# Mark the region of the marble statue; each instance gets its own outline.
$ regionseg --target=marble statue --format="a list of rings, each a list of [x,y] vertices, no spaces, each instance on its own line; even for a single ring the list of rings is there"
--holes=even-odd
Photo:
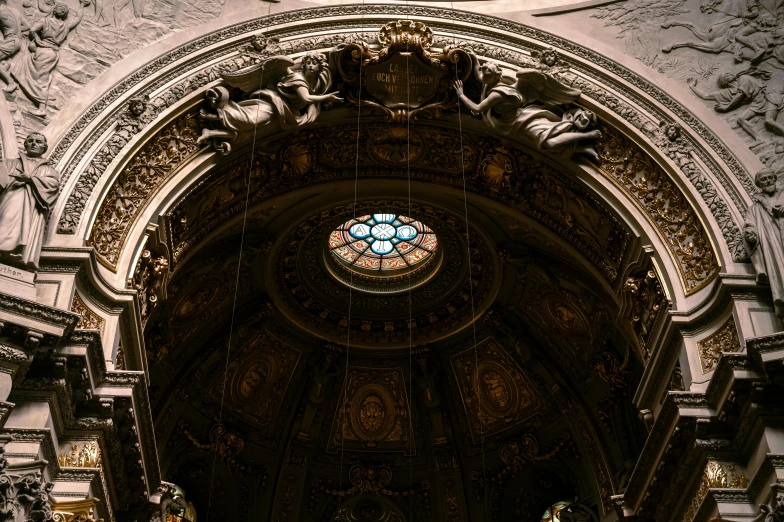
[[[202,112],[200,117],[217,123],[217,129],[205,129],[199,139],[199,143],[212,139],[234,140],[239,133],[260,130],[267,126],[277,124],[282,130],[288,130],[314,121],[320,112],[321,103],[329,101],[338,102],[343,101],[336,92],[327,93],[333,82],[325,54],[311,51],[298,64],[286,56],[274,56],[256,65],[235,73],[222,74],[222,78],[229,86],[238,88],[248,94],[248,99],[239,102],[231,101],[227,87],[219,86],[208,90],[206,96],[216,113]],[[219,147],[226,147],[229,143],[223,142]]]
[[[57,197],[59,185],[59,174],[52,166],[48,159],[42,157],[47,149],[47,140],[42,134],[32,133],[24,141],[25,153],[21,153],[19,158],[3,160],[0,164],[0,261],[26,268],[37,269],[44,237],[47,215]]]
[[[54,72],[59,62],[60,56],[60,49],[70,32],[74,30],[83,18],[85,6],[89,4],[91,0],[79,0],[79,9],[74,17],[67,5],[60,3],[55,4],[50,14],[37,21],[30,27],[28,36],[29,40],[27,47],[10,68],[10,72],[15,82],[8,87],[8,92],[13,92],[18,86],[35,107],[31,114],[42,117],[46,116],[45,107],[48,102],[50,88]]]
[[[515,134],[524,136],[533,141],[538,149],[567,157],[577,154],[584,154],[598,161],[598,157],[591,141],[601,137],[601,131],[594,129],[598,119],[592,112],[581,108],[574,108],[564,111],[560,106],[575,102],[581,94],[579,90],[568,87],[553,77],[537,69],[523,69],[517,72],[516,82],[503,76],[499,65],[487,62],[482,64],[474,57],[474,74],[483,85],[480,103],[475,103],[464,94],[462,81],[455,81],[455,88],[460,99],[474,114],[480,114],[487,125],[503,135]]]
[[[752,195],[753,201],[746,214],[744,230],[744,242],[746,250],[757,274],[757,284],[770,284],[773,296],[776,315],[784,318],[784,191],[777,186],[777,179],[782,173],[766,168],[759,171],[755,177],[755,183],[761,192]]]
[[[0,33],[2,37],[0,40],[0,79],[7,84],[6,90],[11,89],[14,83],[7,69],[9,60],[18,53],[21,47],[21,30],[22,28],[20,18],[17,13],[10,9],[7,4],[7,0],[0,0]]]

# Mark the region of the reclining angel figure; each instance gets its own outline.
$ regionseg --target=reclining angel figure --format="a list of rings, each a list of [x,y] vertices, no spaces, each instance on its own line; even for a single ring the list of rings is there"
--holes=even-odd
[[[474,74],[483,85],[480,103],[475,103],[464,94],[462,81],[455,81],[455,87],[460,100],[475,114],[481,114],[486,124],[503,135],[522,135],[533,141],[538,149],[570,158],[573,154],[583,154],[594,160],[599,160],[593,144],[588,142],[601,137],[601,131],[594,129],[598,119],[593,112],[580,108],[574,108],[564,111],[558,106],[575,102],[582,92],[564,85],[554,78],[536,69],[523,69],[517,72],[517,81],[504,77],[499,66],[491,63],[480,64],[474,55]]]
[[[228,141],[235,140],[239,133],[255,131],[276,124],[284,131],[315,121],[319,113],[323,101],[342,101],[337,92],[327,93],[332,84],[332,76],[328,66],[326,56],[320,53],[312,52],[303,57],[299,64],[285,56],[274,56],[256,65],[234,73],[227,73],[220,75],[227,85],[238,88],[249,94],[248,99],[237,102],[230,99],[228,88],[220,86],[207,90],[206,96],[216,113],[201,110],[201,118],[218,123],[216,129],[203,129],[198,144],[210,139],[228,140],[215,146],[227,153],[231,150]]]

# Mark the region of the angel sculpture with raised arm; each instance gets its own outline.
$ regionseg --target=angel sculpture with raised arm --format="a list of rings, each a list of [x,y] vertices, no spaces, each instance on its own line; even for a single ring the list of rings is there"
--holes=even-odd
[[[481,64],[473,55],[475,77],[483,84],[481,98],[478,105],[464,94],[462,81],[455,81],[455,87],[460,100],[475,114],[480,114],[487,125],[503,135],[522,135],[533,141],[537,149],[570,158],[573,154],[583,154],[595,160],[599,159],[591,141],[601,137],[601,132],[594,128],[597,122],[596,114],[580,107],[563,110],[560,106],[575,102],[581,94],[580,90],[567,87],[553,77],[537,69],[523,69],[517,72],[517,80],[505,77],[498,65],[487,62]]]
[[[248,99],[237,102],[230,99],[228,89],[220,85],[208,90],[205,94],[216,114],[201,110],[201,118],[218,123],[216,129],[204,129],[198,140],[199,144],[209,139],[228,140],[215,145],[225,152],[231,151],[228,141],[235,139],[239,133],[260,130],[264,127],[277,124],[281,130],[287,130],[315,121],[320,111],[321,102],[332,101],[338,102],[343,101],[336,92],[327,93],[332,84],[332,75],[329,69],[326,56],[322,53],[310,52],[297,64],[287,56],[273,56],[256,65],[235,73],[222,73],[222,78],[229,86],[238,88],[248,95]]]

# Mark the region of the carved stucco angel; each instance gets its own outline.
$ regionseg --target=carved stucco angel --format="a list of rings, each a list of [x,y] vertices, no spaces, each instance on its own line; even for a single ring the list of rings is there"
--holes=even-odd
[[[504,76],[499,66],[489,62],[480,63],[476,56],[472,56],[474,63],[474,75],[483,84],[481,98],[478,105],[464,94],[462,82],[458,80],[454,84],[461,101],[475,114],[480,114],[487,125],[503,135],[521,135],[533,141],[538,149],[568,157],[574,154],[584,154],[598,161],[598,157],[591,141],[601,137],[601,131],[594,129],[598,118],[592,112],[581,108],[562,109],[564,105],[574,103],[581,94],[580,90],[568,87],[550,75],[537,69],[528,68],[518,71],[516,80]]]
[[[211,139],[233,140],[242,132],[262,131],[265,126],[277,124],[283,130],[292,129],[314,121],[319,114],[322,102],[332,101],[337,102],[343,101],[336,92],[327,93],[333,82],[325,54],[311,51],[298,63],[285,56],[274,56],[256,65],[234,73],[226,73],[221,76],[225,83],[248,94],[248,99],[239,102],[231,101],[227,87],[219,86],[208,90],[205,95],[217,113],[213,114],[203,110],[201,114],[202,118],[216,122],[220,128],[204,129],[198,143]],[[227,142],[218,145],[229,151]]]

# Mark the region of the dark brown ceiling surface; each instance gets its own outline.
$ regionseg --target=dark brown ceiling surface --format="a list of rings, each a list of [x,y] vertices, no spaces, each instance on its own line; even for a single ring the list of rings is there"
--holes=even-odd
[[[625,462],[637,460],[642,430],[629,400],[641,375],[641,365],[631,326],[619,320],[619,285],[626,275],[631,236],[621,221],[566,170],[531,153],[479,134],[464,135],[465,193],[458,136],[446,129],[412,125],[411,150],[399,127],[377,124],[362,131],[357,162],[357,132],[348,128],[316,129],[259,146],[251,164],[248,150],[228,158],[172,209],[165,222],[174,264],[165,302],[155,309],[145,331],[157,436],[165,478],[185,487],[201,514],[232,519],[332,521],[340,509],[348,520],[471,520],[473,511],[488,510],[496,521],[538,520],[549,504],[577,497],[601,515],[629,475]],[[374,210],[401,213],[423,221],[437,233],[445,257],[433,279],[408,293],[374,294],[349,289],[327,271],[322,257],[329,232],[348,219]],[[245,194],[249,190],[249,204],[240,260]]]

